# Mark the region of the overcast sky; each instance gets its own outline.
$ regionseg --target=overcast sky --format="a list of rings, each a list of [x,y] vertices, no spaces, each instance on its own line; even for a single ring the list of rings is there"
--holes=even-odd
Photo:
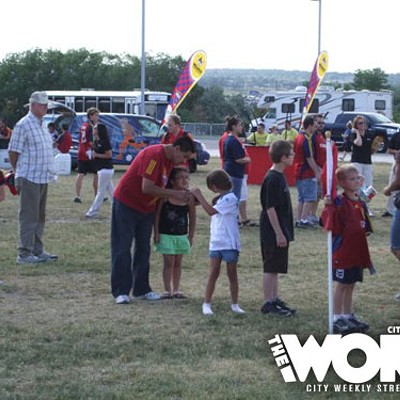
[[[204,50],[208,57],[208,68],[243,68],[300,70],[311,71],[318,53],[318,16],[319,2],[309,0],[145,0],[146,52],[153,54],[164,52],[172,56],[180,55],[186,60],[195,50]],[[0,60],[8,54],[37,48],[66,50],[82,48],[119,54],[127,53],[141,56],[142,0],[71,0],[58,2],[53,0],[2,0],[1,4],[2,30]],[[353,72],[357,69],[381,68],[388,73],[400,73],[398,45],[400,33],[399,12],[400,0],[321,0],[322,18],[321,50],[327,50],[330,60],[328,72]]]

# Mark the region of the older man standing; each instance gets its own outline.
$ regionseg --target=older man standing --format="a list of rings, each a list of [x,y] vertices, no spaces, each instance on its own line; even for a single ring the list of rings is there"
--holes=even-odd
[[[30,112],[16,124],[8,147],[10,162],[15,173],[16,185],[19,196],[19,238],[17,264],[29,264],[57,260],[58,256],[47,253],[44,249],[42,239],[45,222],[45,214],[48,184],[54,177],[54,164],[52,139],[48,132],[47,127],[43,125],[43,118],[47,111],[48,97],[45,92],[33,92],[29,100]]]

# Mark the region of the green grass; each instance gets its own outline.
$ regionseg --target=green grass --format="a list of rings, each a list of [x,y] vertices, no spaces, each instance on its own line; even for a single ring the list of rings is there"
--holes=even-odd
[[[259,312],[262,302],[262,273],[258,234],[258,227],[241,229],[242,251],[239,264],[240,303],[247,313],[242,316],[231,314],[227,276],[223,273],[218,281],[213,304],[214,316],[208,319],[200,313],[208,266],[207,258],[209,219],[199,207],[197,231],[192,254],[184,259],[182,288],[189,296],[188,300],[168,300],[152,303],[138,301],[126,306],[115,306],[109,287],[110,253],[109,248],[110,216],[109,203],[103,206],[101,220],[87,222],[84,217],[92,199],[89,177],[84,180],[83,205],[73,203],[75,176],[71,175],[50,186],[45,241],[47,250],[60,256],[59,262],[33,266],[19,266],[15,264],[17,240],[17,199],[9,194],[0,207],[0,277],[5,283],[0,289],[0,399],[158,399],[316,399],[347,398],[358,399],[397,398],[397,394],[369,393],[306,393],[306,383],[318,383],[312,375],[305,383],[285,384],[270,352],[268,341],[276,334],[295,333],[304,341],[310,334],[322,341],[327,333],[326,235],[321,231],[296,231],[296,241],[291,245],[289,274],[280,278],[280,292],[287,302],[298,310],[298,316],[289,320],[263,315]],[[398,263],[388,250],[390,219],[381,219],[385,198],[380,192],[372,201],[375,233],[369,239],[372,256],[379,272],[376,277],[365,276],[365,282],[357,287],[355,295],[355,310],[371,324],[370,335],[375,338],[387,332],[387,326],[400,325],[399,306],[391,299],[400,289],[398,283]],[[151,281],[153,289],[162,291],[162,258],[153,252],[151,262]],[[209,199],[213,196],[205,187],[205,175],[220,163],[214,158],[211,163],[191,176],[191,186],[201,186]],[[248,212],[253,220],[259,216],[259,186],[251,186]],[[375,187],[381,192],[387,181],[390,165],[384,164],[375,167]],[[331,370],[324,383],[340,383],[339,379]],[[114,182],[120,178],[122,171],[117,171]],[[292,200],[297,200],[293,189]]]

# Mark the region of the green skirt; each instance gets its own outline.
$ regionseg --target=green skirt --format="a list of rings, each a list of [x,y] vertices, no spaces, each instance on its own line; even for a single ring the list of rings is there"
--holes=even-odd
[[[160,234],[160,239],[158,243],[156,243],[156,251],[162,254],[173,255],[190,254],[190,244],[189,240],[188,235],[176,235]]]

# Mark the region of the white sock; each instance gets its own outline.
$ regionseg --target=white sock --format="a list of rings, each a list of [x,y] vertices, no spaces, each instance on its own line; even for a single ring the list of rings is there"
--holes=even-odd
[[[209,303],[203,303],[202,308],[203,314],[206,315],[213,315],[213,311],[211,309],[211,304]]]
[[[242,310],[238,304],[231,304],[231,310],[236,313],[240,314],[244,314],[246,312],[243,309]]]

